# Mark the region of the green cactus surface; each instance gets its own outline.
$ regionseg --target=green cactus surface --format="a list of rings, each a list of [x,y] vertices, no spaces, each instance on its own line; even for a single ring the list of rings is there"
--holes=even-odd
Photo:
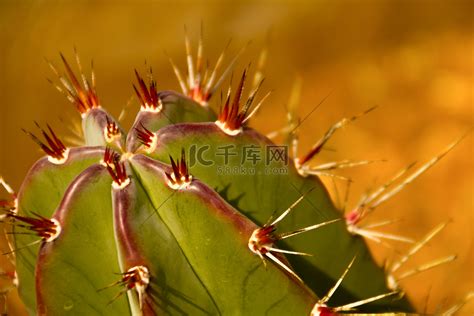
[[[51,315],[331,315],[341,312],[413,312],[412,307],[390,271],[376,264],[363,238],[404,241],[402,237],[365,230],[358,226],[359,220],[434,164],[453,146],[408,176],[409,168],[403,170],[387,184],[366,197],[356,209],[347,213],[336,208],[317,172],[359,164],[355,162],[335,163],[319,170],[308,168],[307,164],[322,148],[334,132],[357,117],[342,120],[333,126],[306,156],[291,156],[291,146],[279,145],[245,124],[266,97],[258,97],[261,81],[245,89],[247,69],[243,74],[236,88],[225,92],[217,112],[208,103],[229,72],[230,66],[218,79],[215,70],[205,77],[198,58],[196,69],[191,62],[185,79],[174,65],[183,93],[158,90],[154,79],[144,80],[136,71],[137,83],[133,86],[141,107],[128,134],[101,105],[92,79],[76,75],[62,55],[66,75],[57,75],[63,91],[81,114],[84,146],[66,147],[49,126],[41,132],[41,138],[27,132],[46,154],[30,170],[17,194],[13,194],[11,204],[4,202],[5,222],[12,224],[13,244],[19,293],[30,314]],[[286,133],[291,145],[296,146],[296,123],[292,117]],[[439,227],[414,247],[420,247],[440,231]],[[397,181],[401,181],[391,192],[387,189]],[[242,96],[249,89],[247,100]]]

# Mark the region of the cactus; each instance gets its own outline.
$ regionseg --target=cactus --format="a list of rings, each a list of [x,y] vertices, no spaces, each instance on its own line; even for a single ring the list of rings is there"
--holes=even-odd
[[[208,77],[203,65],[200,45],[195,66],[189,42],[186,38],[188,69],[186,79],[172,63],[183,93],[157,90],[157,83],[150,77],[149,83],[136,71],[137,82],[133,87],[141,106],[132,128],[126,133],[119,123],[101,105],[95,87],[95,76],[87,80],[77,56],[80,78],[61,54],[66,76],[50,65],[61,83],[57,87],[76,107],[82,118],[84,146],[68,148],[49,126],[41,130],[42,138],[25,130],[47,155],[33,165],[17,194],[2,180],[12,198],[0,204],[14,237],[12,249],[8,254],[16,263],[16,279],[21,298],[31,314],[62,315],[66,313],[81,315],[232,314],[255,315],[270,313],[277,315],[325,315],[348,311],[371,312],[410,312],[414,310],[397,281],[414,273],[396,274],[399,267],[445,227],[443,223],[417,243],[408,238],[372,230],[389,222],[364,226],[359,223],[380,205],[432,166],[460,141],[455,142],[440,154],[409,175],[412,165],[401,171],[380,188],[365,196],[355,208],[345,213],[334,205],[318,176],[327,175],[330,170],[366,164],[370,161],[341,161],[310,167],[309,163],[337,130],[371,110],[334,124],[306,155],[297,155],[297,124],[295,109],[290,112],[288,126],[282,130],[294,150],[290,159],[287,146],[279,146],[246,124],[269,94],[256,101],[263,82],[256,77],[245,101],[243,97],[248,70],[244,71],[235,91],[228,89],[217,115],[208,104],[221,85],[235,60],[216,78],[225,55],[220,57]],[[365,238],[385,245],[389,241],[415,243],[410,252],[388,268],[377,266],[368,249]],[[417,270],[426,270],[454,259],[448,255]]]

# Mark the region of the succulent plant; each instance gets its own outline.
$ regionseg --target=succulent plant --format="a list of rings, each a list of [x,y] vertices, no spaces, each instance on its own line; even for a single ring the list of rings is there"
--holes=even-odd
[[[79,78],[62,55],[65,76],[52,66],[60,83],[57,87],[75,106],[81,115],[84,140],[83,146],[67,147],[49,126],[41,130],[42,138],[25,130],[47,155],[34,164],[17,193],[2,180],[3,185],[11,195],[11,199],[2,201],[3,221],[11,225],[14,239],[10,255],[16,263],[15,281],[22,299],[31,314],[50,315],[94,315],[219,314],[230,315],[327,315],[348,311],[371,312],[409,312],[414,310],[396,281],[414,273],[397,274],[398,268],[446,226],[442,223],[420,241],[415,243],[410,252],[388,268],[377,266],[368,249],[365,238],[383,244],[389,241],[414,243],[412,239],[374,230],[390,221],[363,226],[360,222],[379,205],[391,197],[433,165],[459,142],[454,142],[445,151],[411,173],[412,166],[407,167],[378,189],[363,197],[358,205],[348,212],[337,209],[319,178],[334,169],[362,165],[370,161],[339,161],[313,167],[309,164],[336,131],[361,115],[335,123],[305,156],[297,153],[297,117],[295,108],[290,109],[288,126],[278,132],[286,135],[293,151],[291,157],[287,145],[278,145],[246,124],[262,103],[266,95],[254,106],[263,81],[255,77],[245,102],[243,96],[247,74],[245,70],[234,92],[227,90],[217,115],[209,104],[235,61],[216,78],[224,59],[223,54],[209,73],[203,68],[201,44],[194,65],[190,44],[186,39],[188,70],[185,78],[173,63],[183,93],[159,91],[152,77],[147,81],[136,72],[137,84],[133,86],[141,107],[128,134],[102,106],[95,88],[95,77],[87,79],[77,58]],[[433,261],[417,270],[422,271],[453,260],[453,255]]]

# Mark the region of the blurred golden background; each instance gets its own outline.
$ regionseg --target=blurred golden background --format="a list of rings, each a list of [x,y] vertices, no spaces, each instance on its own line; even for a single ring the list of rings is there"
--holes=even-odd
[[[349,204],[353,205],[366,190],[381,184],[396,172],[413,161],[427,161],[473,126],[473,20],[474,7],[471,1],[414,0],[382,1],[371,0],[333,1],[204,1],[200,2],[118,1],[4,1],[0,2],[0,173],[17,190],[29,167],[42,154],[20,128],[35,130],[33,120],[50,124],[61,134],[67,133],[71,118],[78,119],[73,106],[45,80],[54,77],[43,58],[59,63],[59,51],[72,61],[74,45],[78,48],[84,66],[93,58],[101,103],[116,116],[132,97],[133,68],[144,70],[144,62],[152,66],[160,89],[179,89],[166,55],[184,67],[183,25],[187,25],[189,36],[196,42],[203,22],[206,55],[212,65],[231,37],[230,53],[234,54],[247,43],[251,42],[235,68],[238,73],[250,62],[256,64],[258,54],[265,45],[268,49],[264,90],[273,92],[251,125],[265,133],[281,128],[285,121],[285,105],[295,78],[303,78],[303,88],[299,113],[303,117],[329,93],[329,98],[305,121],[300,130],[302,150],[309,148],[333,122],[378,104],[378,109],[337,133],[326,150],[315,159],[320,163],[343,159],[387,159],[384,162],[341,172],[355,180],[350,190]],[[459,302],[468,291],[474,290],[473,201],[473,138],[471,131],[461,144],[432,169],[375,212],[370,220],[402,218],[385,230],[419,239],[439,222],[452,221],[443,232],[406,265],[407,269],[438,257],[454,253],[458,255],[457,261],[405,280],[401,283],[420,312],[434,313]],[[394,251],[369,242],[379,262],[394,257]],[[9,315],[24,315],[14,295],[9,294]],[[472,301],[460,313],[474,314]],[[405,244],[392,243],[398,252],[408,249]],[[3,257],[0,262],[3,271],[12,269]],[[130,106],[130,115],[139,107],[134,99]],[[126,117],[124,125],[128,128],[133,118]],[[325,180],[331,188],[333,182]],[[6,196],[2,189],[0,198]]]

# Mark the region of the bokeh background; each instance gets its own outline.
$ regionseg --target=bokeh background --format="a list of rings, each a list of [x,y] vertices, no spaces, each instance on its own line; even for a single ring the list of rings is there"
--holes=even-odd
[[[303,84],[299,113],[303,117],[329,93],[328,99],[300,126],[301,150],[305,150],[336,120],[359,112],[377,104],[379,108],[338,133],[316,160],[320,163],[343,159],[387,159],[382,163],[340,172],[354,179],[348,204],[353,205],[362,193],[379,184],[412,161],[425,161],[438,153],[451,141],[470,130],[473,125],[473,20],[473,5],[471,1],[414,0],[382,1],[369,0],[335,1],[216,1],[188,2],[168,1],[16,1],[0,0],[0,172],[14,188],[18,188],[29,167],[42,154],[20,128],[35,130],[33,121],[50,124],[61,134],[68,134],[68,129],[78,117],[71,104],[48,83],[46,78],[55,78],[44,61],[45,57],[58,64],[60,51],[72,60],[74,46],[78,47],[84,66],[93,58],[99,94],[104,106],[117,116],[127,103],[131,114],[139,108],[132,95],[133,68],[144,70],[145,61],[152,66],[160,89],[177,89],[178,85],[166,56],[171,55],[177,64],[184,66],[184,24],[196,44],[201,21],[204,27],[206,56],[212,64],[231,37],[230,55],[251,42],[235,67],[238,72],[250,62],[256,63],[259,52],[266,46],[268,51],[264,89],[274,91],[251,125],[269,133],[285,123],[285,106],[295,79],[301,77]],[[385,230],[419,239],[439,222],[450,221],[449,226],[404,267],[410,269],[437,257],[454,253],[459,256],[455,262],[408,279],[401,283],[420,312],[434,313],[460,301],[467,292],[474,290],[473,205],[473,140],[471,131],[459,146],[437,165],[374,213],[371,220],[396,218],[403,219]],[[394,243],[394,250],[369,242],[380,264],[407,249],[406,245]],[[24,315],[13,291],[8,296],[10,315]],[[12,268],[4,258],[0,258],[1,270],[10,272]],[[472,301],[462,310],[462,314],[473,314],[474,308]],[[130,114],[123,123],[128,127],[133,119]],[[346,186],[339,183],[339,193]],[[326,179],[330,188],[334,184]]]

